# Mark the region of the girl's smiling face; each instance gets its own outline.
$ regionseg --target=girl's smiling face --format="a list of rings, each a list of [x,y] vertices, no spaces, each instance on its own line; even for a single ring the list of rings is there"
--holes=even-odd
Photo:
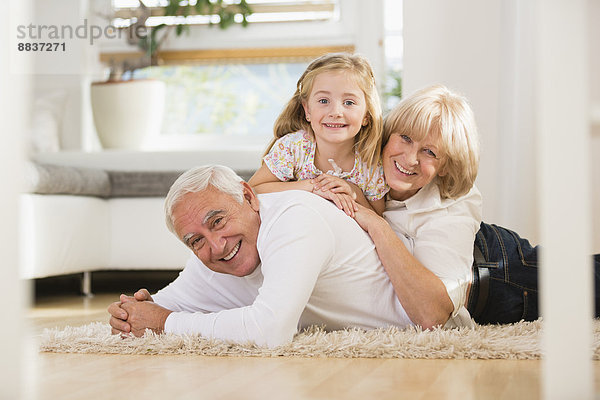
[[[315,77],[309,98],[303,105],[306,117],[310,123],[317,143],[322,142],[333,144],[354,143],[354,138],[358,133],[363,125],[367,125],[366,109],[366,102],[364,93],[350,74],[344,71],[330,71],[321,73]]]
[[[444,176],[441,170],[443,166],[441,150],[437,140],[428,135],[420,141],[413,140],[408,134],[393,133],[384,148],[382,155],[384,172],[386,181],[390,188],[390,196],[396,200],[406,200],[412,196],[429,183],[437,176]]]

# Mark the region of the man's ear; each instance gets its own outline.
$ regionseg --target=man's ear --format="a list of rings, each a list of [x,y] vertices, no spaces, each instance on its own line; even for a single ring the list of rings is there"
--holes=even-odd
[[[251,186],[247,183],[248,182],[243,181],[239,183],[241,183],[243,187],[243,190],[244,200],[248,202],[253,210],[255,211],[259,211],[259,201]]]

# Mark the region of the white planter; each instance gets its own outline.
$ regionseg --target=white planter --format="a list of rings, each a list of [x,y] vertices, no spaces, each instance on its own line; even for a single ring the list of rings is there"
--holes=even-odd
[[[148,139],[159,134],[163,118],[165,102],[165,83],[157,80],[146,79],[114,82],[101,82],[93,83],[91,87],[91,101],[95,127],[102,146],[107,149],[117,149],[142,150]]]

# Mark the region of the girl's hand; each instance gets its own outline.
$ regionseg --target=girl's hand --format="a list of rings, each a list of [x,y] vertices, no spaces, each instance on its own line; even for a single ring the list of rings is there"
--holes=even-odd
[[[323,174],[313,179],[314,184],[313,191],[318,191],[325,192],[330,191],[337,194],[344,194],[351,197],[353,201],[356,200],[356,194],[352,187],[350,183],[343,179],[332,175],[327,174]]]
[[[357,208],[357,204],[352,197],[344,193],[335,193],[331,191],[314,190],[313,188],[313,193],[333,202],[337,207],[343,211],[349,216],[354,218],[354,214]]]

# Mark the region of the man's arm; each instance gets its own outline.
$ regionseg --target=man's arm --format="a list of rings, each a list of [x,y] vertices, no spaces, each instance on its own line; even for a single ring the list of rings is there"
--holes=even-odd
[[[119,334],[124,335],[129,334],[132,330],[132,326],[127,320],[129,316],[128,312],[121,306],[126,302],[147,301],[153,301],[152,297],[146,289],[140,289],[131,297],[121,293],[119,301],[110,304],[107,310],[111,316],[109,320],[111,327],[112,334]]]
[[[144,328],[159,328],[154,321],[155,316],[151,313],[142,318],[141,312],[155,310],[166,318],[165,313],[153,307],[123,308],[123,303],[134,301],[152,301],[162,308],[168,311],[181,311],[206,313],[220,311],[226,309],[239,307],[251,304],[257,295],[258,285],[246,278],[240,278],[229,275],[215,273],[202,264],[195,255],[191,255],[184,269],[175,280],[152,296],[146,289],[141,289],[136,292],[133,297],[122,295],[118,301],[109,305],[108,310],[113,334],[127,334],[132,331],[132,326],[127,320],[131,313],[141,311],[135,318],[137,324],[135,329],[143,334]],[[143,324],[147,318],[147,327]],[[164,321],[160,325],[164,327]]]
[[[127,313],[128,317],[126,321],[129,325],[130,332],[135,335],[133,336],[142,337],[147,328],[156,333],[162,333],[164,330],[165,322],[168,316],[173,312],[150,301],[128,301],[121,304],[121,309]],[[115,329],[113,327],[113,333],[115,333]]]

